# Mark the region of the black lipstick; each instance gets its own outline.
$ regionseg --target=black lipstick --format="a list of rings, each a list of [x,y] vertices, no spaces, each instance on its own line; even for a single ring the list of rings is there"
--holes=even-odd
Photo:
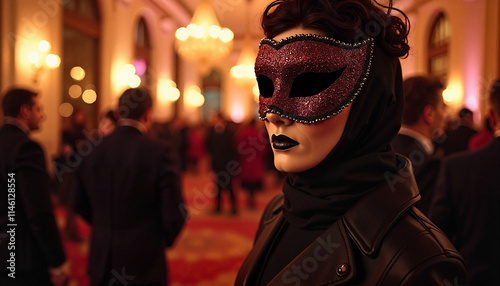
[[[284,135],[275,135],[273,134],[271,138],[273,146],[274,149],[281,150],[285,150],[293,147],[297,145],[299,145],[299,143]]]

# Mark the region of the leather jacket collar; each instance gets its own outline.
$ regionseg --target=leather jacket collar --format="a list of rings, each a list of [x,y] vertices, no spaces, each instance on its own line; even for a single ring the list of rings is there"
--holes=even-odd
[[[420,199],[417,186],[415,182],[409,161],[405,158],[399,157],[405,164],[397,174],[386,174],[387,181],[381,184],[370,191],[329,228],[310,245],[274,278],[268,285],[282,285],[295,282],[295,285],[306,279],[316,285],[336,285],[352,280],[355,276],[356,268],[354,256],[353,242],[364,255],[370,256],[376,254],[379,250],[383,239],[396,221],[414,204]],[[240,269],[235,285],[250,285],[249,277],[255,277],[252,272],[259,271],[257,262],[263,259],[273,241],[276,237],[284,221],[281,211],[283,197],[281,196],[270,203],[275,205],[268,214],[264,214],[264,221],[254,247]]]

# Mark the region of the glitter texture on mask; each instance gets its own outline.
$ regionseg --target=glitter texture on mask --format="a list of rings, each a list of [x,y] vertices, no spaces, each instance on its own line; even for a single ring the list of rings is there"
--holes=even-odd
[[[265,120],[266,113],[271,112],[301,123],[312,123],[328,119],[342,111],[342,109],[349,105],[359,93],[369,73],[373,53],[374,39],[370,38],[362,42],[353,44],[345,43],[326,37],[308,34],[289,37],[277,42],[271,39],[262,39],[255,65],[256,76],[265,76],[272,81],[274,89],[272,96],[268,97],[260,96],[259,103],[260,119]],[[291,87],[298,76],[307,73],[323,74],[336,72],[341,71],[338,78],[331,79],[332,83],[327,88],[312,96],[299,96],[290,98]]]

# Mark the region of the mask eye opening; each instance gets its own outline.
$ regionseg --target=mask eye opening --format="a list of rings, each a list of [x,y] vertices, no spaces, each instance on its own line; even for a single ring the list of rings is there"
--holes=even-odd
[[[257,81],[260,94],[262,96],[265,98],[269,98],[273,96],[274,92],[274,85],[272,80],[268,77],[264,75],[258,75],[257,77]]]
[[[290,92],[289,98],[298,97],[308,97],[313,96],[325,90],[335,83],[342,74],[346,67],[340,69],[332,72],[323,73],[311,72],[306,72],[299,75],[294,79]]]

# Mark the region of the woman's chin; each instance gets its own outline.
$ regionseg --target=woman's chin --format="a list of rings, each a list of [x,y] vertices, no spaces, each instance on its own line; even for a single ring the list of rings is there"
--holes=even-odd
[[[302,160],[298,158],[297,159],[289,158],[285,155],[281,154],[279,155],[275,155],[274,162],[275,168],[279,171],[289,173],[296,173],[305,171],[310,169],[316,165],[318,165],[311,162],[308,161],[310,160]]]

